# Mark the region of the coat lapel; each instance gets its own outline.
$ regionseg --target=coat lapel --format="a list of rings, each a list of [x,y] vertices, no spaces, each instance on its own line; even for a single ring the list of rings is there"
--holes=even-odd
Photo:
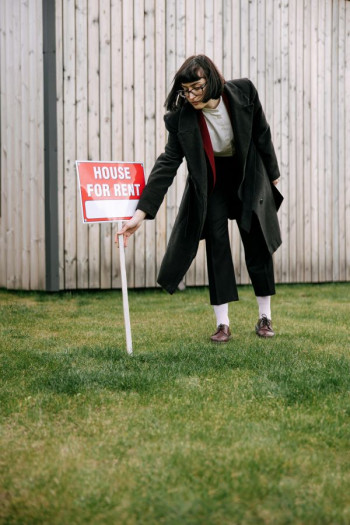
[[[200,135],[199,142],[192,145],[196,148],[198,148],[198,144],[203,144],[204,151],[209,161],[213,178],[213,187],[215,186],[216,178],[216,170],[214,157],[214,153],[206,121],[204,116],[201,110],[196,110],[191,107],[190,104],[186,104],[182,110],[179,125],[179,130],[178,135],[184,149],[184,151],[189,149],[189,139],[188,135],[189,133],[194,137],[198,137],[198,130]],[[193,149],[184,154],[188,160],[188,153],[192,157],[194,153]]]
[[[178,138],[181,144],[187,163],[188,168],[192,179],[195,183],[198,190],[206,194],[207,190],[207,177],[203,176],[206,172],[206,161],[205,156],[206,150],[201,146],[202,142],[202,138],[197,111],[188,104],[185,104],[181,111],[178,130]],[[209,139],[210,146],[211,148],[211,143]]]
[[[253,114],[254,105],[245,97],[239,89],[231,85],[225,84],[223,98],[227,108],[231,117],[235,143],[237,152],[240,155],[243,168],[245,167],[246,160],[252,136]]]

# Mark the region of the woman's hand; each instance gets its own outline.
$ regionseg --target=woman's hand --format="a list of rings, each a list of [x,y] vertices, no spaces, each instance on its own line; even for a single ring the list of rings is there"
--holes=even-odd
[[[138,229],[139,229],[146,215],[146,213],[141,210],[136,210],[134,216],[128,221],[124,225],[121,230],[118,231],[115,236],[115,242],[119,248],[119,236],[123,234],[124,242],[124,246],[127,247],[128,242],[128,238]]]
[[[277,185],[279,182],[280,178],[275,179],[273,182],[272,180],[272,184]]]

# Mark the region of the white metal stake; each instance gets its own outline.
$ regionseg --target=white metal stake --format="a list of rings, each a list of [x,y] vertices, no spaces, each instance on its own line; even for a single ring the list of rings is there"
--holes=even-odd
[[[123,238],[122,234],[119,238],[120,267],[121,273],[122,288],[123,302],[123,306],[125,326],[126,337],[127,353],[131,356],[133,352],[132,345],[131,331],[129,309],[128,297],[127,284],[126,270],[125,259],[125,252]],[[122,227],[122,221],[118,221],[119,231]]]

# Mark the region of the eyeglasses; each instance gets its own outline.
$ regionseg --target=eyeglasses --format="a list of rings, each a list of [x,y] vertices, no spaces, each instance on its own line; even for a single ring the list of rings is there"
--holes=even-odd
[[[177,92],[179,96],[180,96],[184,98],[188,98],[189,97],[191,93],[196,97],[202,95],[205,88],[207,84],[207,82],[206,81],[203,85],[195,87],[189,90],[187,89],[180,90]]]

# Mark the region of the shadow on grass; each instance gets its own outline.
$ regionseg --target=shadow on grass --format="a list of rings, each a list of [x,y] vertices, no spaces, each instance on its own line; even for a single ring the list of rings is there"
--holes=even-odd
[[[273,396],[282,399],[289,404],[304,403],[331,393],[346,392],[350,391],[350,362],[347,358],[313,352],[306,353],[301,350],[289,350],[279,347],[265,347],[252,344],[250,348],[232,350],[227,347],[220,347],[187,345],[182,347],[177,344],[176,348],[172,346],[166,350],[144,353],[130,357],[123,351],[112,348],[101,348],[83,347],[56,354],[45,352],[24,351],[18,359],[8,357],[4,367],[5,379],[12,380],[14,387],[8,390],[8,395],[16,395],[15,383],[20,385],[31,394],[45,393],[64,394],[70,396],[89,391],[125,391],[152,394],[176,385],[178,379],[184,377],[210,377],[219,381],[230,381],[230,372],[248,371],[255,398]],[[7,392],[4,388],[1,398],[4,402],[7,396]]]

